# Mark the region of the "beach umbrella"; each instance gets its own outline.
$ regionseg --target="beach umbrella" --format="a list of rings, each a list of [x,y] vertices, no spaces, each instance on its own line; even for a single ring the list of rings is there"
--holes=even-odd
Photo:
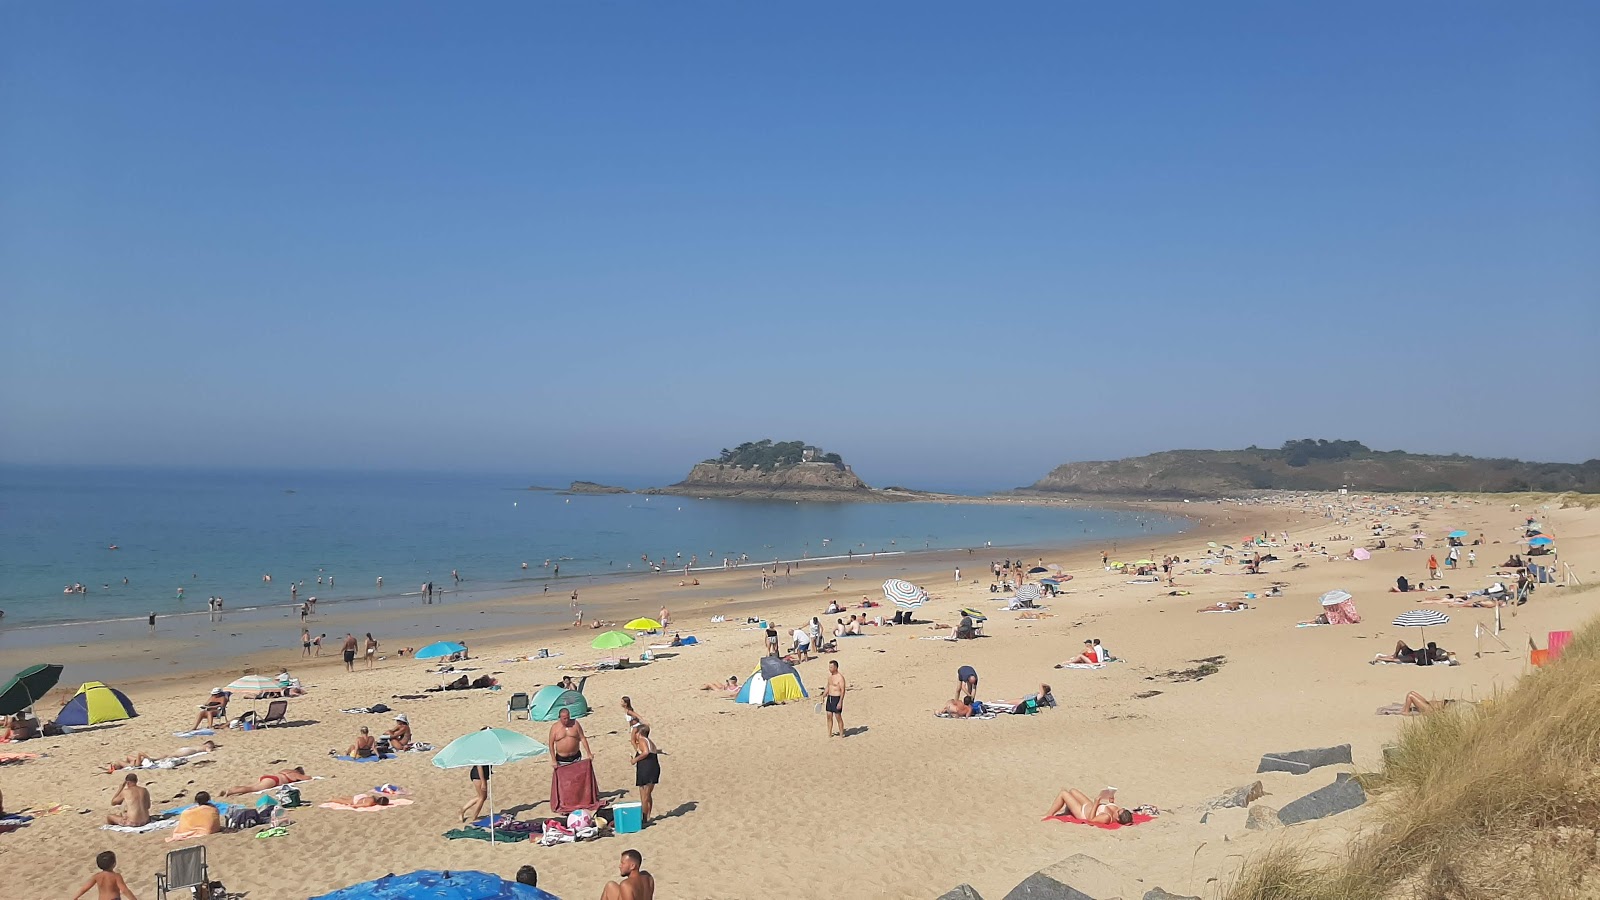
[[[422,870],[402,875],[390,874],[375,880],[354,885],[312,898],[312,900],[560,900],[556,896],[539,888],[510,881],[489,873],[470,871]]]
[[[254,699],[265,693],[283,693],[283,687],[276,678],[258,675],[244,675],[228,684],[224,689],[231,693],[236,693],[247,699]]]
[[[1352,552],[1353,558],[1360,560],[1370,560],[1372,554],[1367,549],[1358,547],[1353,549]]]
[[[1217,548],[1219,545],[1214,541],[1208,541],[1206,545],[1210,548]]]
[[[1425,640],[1425,627],[1442,625],[1451,621],[1449,616],[1437,610],[1431,609],[1413,609],[1402,613],[1393,620],[1392,625],[1396,627],[1417,627],[1422,630],[1423,640]]]
[[[465,646],[456,642],[440,641],[426,646],[417,651],[413,657],[417,659],[430,659],[449,656],[466,650]]]
[[[1038,574],[1048,572],[1049,570],[1042,566],[1036,566],[1029,569],[1027,574]]]
[[[1470,536],[1468,531],[1458,529],[1449,533],[1447,536],[1451,538],[1464,538]]]
[[[1039,585],[1044,585],[1059,586],[1060,582],[1057,578],[1044,578],[1039,580]]]
[[[617,649],[635,644],[634,638],[625,632],[612,630],[601,634],[591,642],[591,647],[598,649]]]
[[[58,683],[64,667],[54,664],[40,664],[25,669],[15,675],[0,688],[0,715],[14,715],[31,707]]]
[[[897,606],[907,609],[914,609],[927,602],[928,598],[926,592],[909,582],[899,579],[887,579],[882,586],[884,597]]]
[[[1553,540],[1549,537],[1544,535],[1540,535],[1529,539],[1528,542],[1530,546],[1544,546],[1553,544]]]
[[[1142,559],[1135,562],[1134,565],[1141,566],[1154,565],[1153,561],[1149,559]]]
[[[513,730],[497,728],[485,728],[456,739],[439,751],[432,760],[434,767],[449,769],[478,766],[496,766],[540,756],[548,752],[548,748],[532,738]],[[492,797],[493,779],[488,783],[490,815],[489,827],[492,845],[494,841],[495,809]]]
[[[1041,596],[1041,590],[1038,585],[1030,584],[1025,584],[1018,587],[1014,593],[1014,597],[1019,600],[1034,602],[1038,601]]]
[[[629,630],[652,631],[657,630],[663,627],[661,623],[652,619],[640,617],[628,622],[624,627]]]
[[[1354,598],[1346,591],[1335,589],[1325,593],[1319,598],[1319,602],[1323,607],[1334,606]]]

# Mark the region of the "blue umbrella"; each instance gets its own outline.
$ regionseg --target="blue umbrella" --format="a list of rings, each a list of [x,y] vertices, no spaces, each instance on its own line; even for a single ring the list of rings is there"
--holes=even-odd
[[[1046,585],[1059,586],[1060,582],[1054,578],[1044,578],[1039,580],[1039,584]]]
[[[420,659],[429,659],[448,656],[465,651],[465,645],[448,641],[441,641],[426,646],[415,653],[413,658]]]
[[[403,875],[390,874],[376,880],[353,885],[316,897],[311,900],[560,900],[553,895],[539,888],[516,883],[491,874],[474,871],[463,872],[432,870],[423,870]]]
[[[1469,536],[1469,532],[1464,530],[1457,530],[1449,533],[1447,537],[1454,538],[1464,538]]]
[[[1544,536],[1538,536],[1528,540],[1529,546],[1541,546],[1553,544],[1553,540]]]

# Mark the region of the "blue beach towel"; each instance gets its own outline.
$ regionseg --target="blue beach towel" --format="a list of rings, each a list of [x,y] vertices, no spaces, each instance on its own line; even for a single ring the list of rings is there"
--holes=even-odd
[[[373,763],[382,761],[388,759],[392,759],[395,757],[389,756],[380,756],[376,755],[369,757],[361,758],[344,755],[340,755],[333,758],[343,761],[358,763]]]

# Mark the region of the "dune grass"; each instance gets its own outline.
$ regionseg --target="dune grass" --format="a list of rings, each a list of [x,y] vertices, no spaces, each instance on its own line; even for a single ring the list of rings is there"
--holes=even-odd
[[[1600,622],[1596,620],[1579,632],[1558,661],[1528,674],[1509,689],[1475,706],[1463,704],[1406,722],[1381,771],[1362,778],[1374,795],[1376,826],[1350,844],[1334,863],[1317,866],[1292,839],[1281,841],[1249,861],[1224,891],[1225,900],[1389,900],[1402,897],[1435,900],[1472,900],[1513,896],[1554,900],[1600,896]]]

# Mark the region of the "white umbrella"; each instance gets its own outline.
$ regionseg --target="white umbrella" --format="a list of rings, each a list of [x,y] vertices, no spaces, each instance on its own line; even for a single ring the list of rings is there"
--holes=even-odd
[[[886,598],[895,605],[907,609],[915,609],[928,601],[927,593],[920,588],[906,581],[899,579],[888,579],[883,584],[883,591]]]
[[[1320,604],[1325,607],[1334,606],[1354,598],[1346,591],[1335,589],[1325,593],[1319,598]]]
[[[1425,627],[1442,625],[1451,621],[1449,616],[1437,610],[1431,609],[1413,609],[1402,613],[1393,620],[1392,625],[1396,627],[1417,627],[1422,630],[1423,640],[1426,640]]]

